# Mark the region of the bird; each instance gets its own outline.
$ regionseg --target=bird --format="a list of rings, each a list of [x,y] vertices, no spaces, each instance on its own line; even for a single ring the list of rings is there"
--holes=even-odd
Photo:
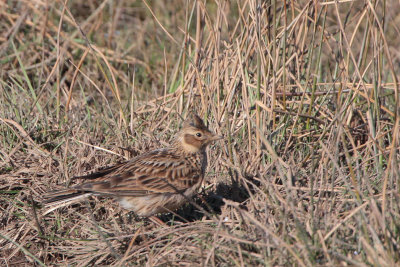
[[[50,207],[83,200],[90,196],[112,197],[118,201],[123,208],[132,211],[139,217],[147,217],[172,212],[191,200],[195,195],[203,182],[207,165],[206,146],[224,137],[210,131],[198,115],[192,113],[184,120],[181,130],[177,132],[171,144],[167,147],[146,152],[122,163],[103,169],[88,175],[75,177],[72,179],[82,179],[81,183],[68,188],[51,192],[44,196],[44,205]]]

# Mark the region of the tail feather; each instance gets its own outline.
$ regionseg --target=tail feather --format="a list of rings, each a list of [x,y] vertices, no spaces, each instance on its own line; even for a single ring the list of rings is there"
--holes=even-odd
[[[50,192],[46,195],[44,197],[43,203],[46,208],[50,208],[46,211],[45,211],[43,215],[47,214],[52,211],[61,207],[67,206],[74,203],[79,202],[88,197],[92,193],[85,191],[81,191],[74,189],[63,189],[65,190],[61,190]]]
[[[66,206],[80,201],[87,197],[91,195],[113,195],[106,192],[96,192],[93,187],[93,185],[97,185],[97,189],[102,187],[99,185],[106,184],[110,184],[107,182],[100,181],[92,183],[87,182],[68,189],[58,190],[47,193],[43,198],[44,207],[51,208],[44,213],[46,214],[60,207]],[[91,174],[80,176],[73,177],[73,179],[94,180],[97,178],[102,177],[114,171],[119,168],[123,163],[108,167]]]
[[[66,189],[54,191],[50,192],[44,196],[44,201],[42,202],[46,205],[51,205],[51,204],[56,202],[65,201],[72,198],[75,198],[82,195],[87,194],[87,192],[81,191],[74,189],[69,189]]]

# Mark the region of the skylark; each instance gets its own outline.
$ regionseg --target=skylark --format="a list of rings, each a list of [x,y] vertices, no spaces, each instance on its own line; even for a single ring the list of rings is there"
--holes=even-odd
[[[52,192],[45,197],[45,206],[52,206],[83,199],[90,195],[112,197],[118,200],[124,208],[135,212],[138,216],[146,217],[175,210],[185,203],[196,194],[203,181],[207,163],[206,156],[206,147],[214,141],[222,138],[209,130],[198,116],[194,114],[184,121],[182,129],[177,133],[174,140],[170,146],[145,153],[130,160],[85,176],[77,177],[84,180],[82,183],[67,189]]]

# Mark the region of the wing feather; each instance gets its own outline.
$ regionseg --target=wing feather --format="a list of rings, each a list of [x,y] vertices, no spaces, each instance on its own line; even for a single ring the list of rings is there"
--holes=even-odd
[[[201,163],[197,164],[192,160],[180,157],[168,149],[162,149],[147,153],[128,161],[102,171],[79,178],[90,179],[90,182],[75,186],[74,189],[101,195],[128,196],[142,196],[150,194],[163,193],[173,193],[180,192],[197,183],[202,176]]]

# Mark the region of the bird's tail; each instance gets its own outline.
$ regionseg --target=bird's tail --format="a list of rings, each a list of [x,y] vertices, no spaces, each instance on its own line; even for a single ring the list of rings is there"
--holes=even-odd
[[[43,215],[47,214],[56,209],[79,202],[88,197],[88,196],[92,194],[90,192],[73,189],[69,188],[71,189],[66,189],[54,191],[50,192],[44,196],[43,201],[44,206],[49,209],[45,211]]]

